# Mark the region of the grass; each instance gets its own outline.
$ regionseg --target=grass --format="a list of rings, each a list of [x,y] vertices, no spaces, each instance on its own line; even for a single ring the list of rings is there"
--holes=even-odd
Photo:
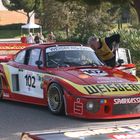
[[[22,36],[21,35],[21,31],[19,30],[0,30],[0,39],[9,38],[14,38]]]

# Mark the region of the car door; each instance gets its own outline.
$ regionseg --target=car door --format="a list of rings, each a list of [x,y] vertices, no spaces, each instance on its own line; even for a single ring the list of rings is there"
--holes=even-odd
[[[41,58],[42,60],[42,56],[41,49],[39,48],[34,48],[32,49],[31,49],[27,52],[26,57],[29,60],[26,60],[25,65],[23,65],[19,66],[19,82],[21,94],[33,97],[42,98],[43,98],[42,80],[42,75],[43,75],[39,70],[38,66],[36,65],[36,61],[40,60]]]
[[[23,82],[19,80],[19,76],[20,72],[19,65],[24,65],[24,60],[26,52],[27,51],[23,50],[22,51],[18,53],[15,59],[15,61],[11,61],[6,64],[7,63],[3,64],[5,63],[2,64],[3,66],[6,78],[10,87],[10,89],[12,93],[17,93],[17,94],[21,93],[21,89],[23,89],[19,86],[21,86],[21,82]],[[15,94],[11,94],[13,95]]]
[[[32,97],[43,98],[42,80],[43,75],[40,71],[37,65],[36,66],[36,61],[41,59],[42,61],[43,59],[42,52],[40,48],[33,48],[25,50],[24,50],[17,54],[16,58],[15,59],[12,63],[10,63],[3,65],[8,82],[10,86],[11,92],[12,90],[13,95],[15,94],[24,95]]]

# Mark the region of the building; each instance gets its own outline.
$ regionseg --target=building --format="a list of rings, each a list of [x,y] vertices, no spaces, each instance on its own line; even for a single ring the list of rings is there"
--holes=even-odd
[[[9,10],[5,8],[2,3],[2,0],[0,0],[0,25],[16,24],[21,23],[27,23],[27,19],[26,15],[23,14],[15,11],[7,11]],[[31,21],[32,22],[34,23],[34,16],[33,14]]]

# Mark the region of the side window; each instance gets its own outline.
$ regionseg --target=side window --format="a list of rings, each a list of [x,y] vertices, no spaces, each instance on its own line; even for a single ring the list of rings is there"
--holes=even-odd
[[[38,60],[39,60],[41,49],[35,48],[37,49],[32,49],[30,53],[28,64],[29,65],[36,66],[35,62]]]
[[[14,61],[19,63],[24,64],[25,56],[26,51],[24,50],[19,53],[17,55]]]

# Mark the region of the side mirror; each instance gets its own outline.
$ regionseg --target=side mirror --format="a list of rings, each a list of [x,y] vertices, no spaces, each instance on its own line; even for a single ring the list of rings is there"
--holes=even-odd
[[[118,63],[120,67],[124,62],[124,60],[122,59],[118,59]]]
[[[37,60],[35,63],[38,67],[39,69],[43,63],[41,60]]]

